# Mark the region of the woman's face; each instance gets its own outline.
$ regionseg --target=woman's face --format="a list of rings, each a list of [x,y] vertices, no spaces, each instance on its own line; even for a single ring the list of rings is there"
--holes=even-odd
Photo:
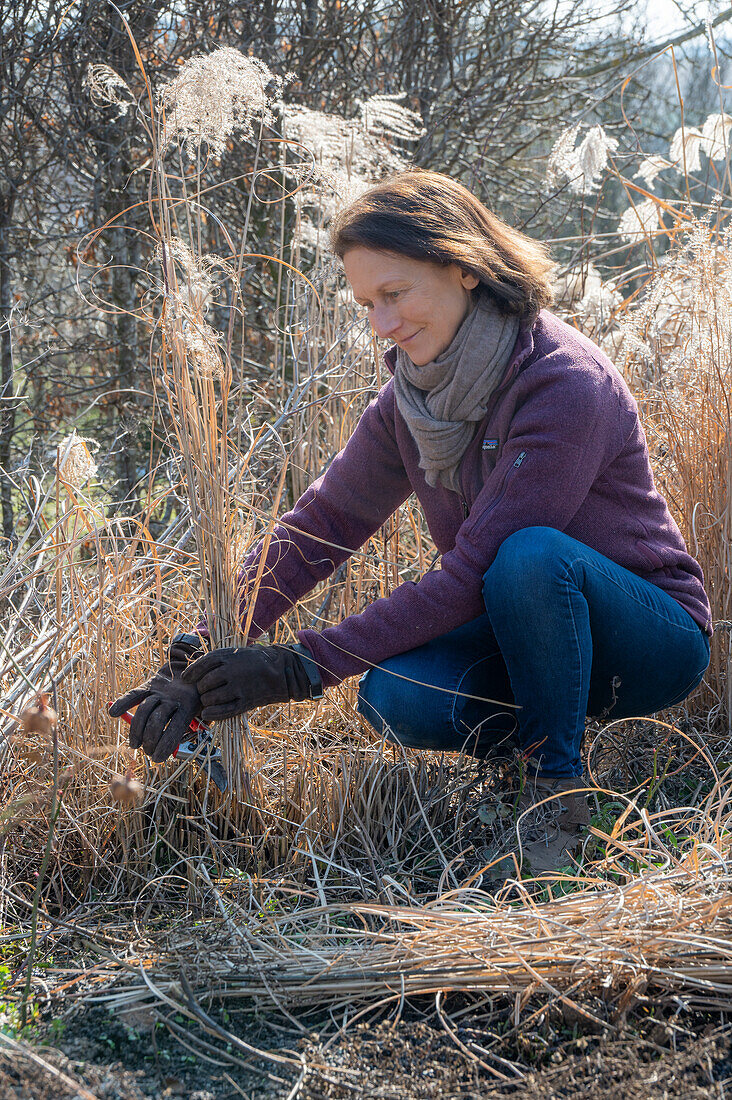
[[[473,305],[471,290],[478,285],[478,278],[453,264],[444,266],[427,261],[413,259],[397,253],[356,246],[346,252],[343,259],[346,276],[352,288],[356,301],[367,309],[372,328],[379,338],[392,341],[405,351],[416,366],[422,366],[432,361],[447,348]]]

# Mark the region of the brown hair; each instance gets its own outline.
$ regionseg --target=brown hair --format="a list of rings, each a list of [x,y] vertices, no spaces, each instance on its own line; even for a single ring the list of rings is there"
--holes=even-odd
[[[332,251],[341,259],[350,248],[362,247],[399,253],[412,258],[442,264],[455,264],[463,271],[473,273],[505,312],[533,320],[541,309],[551,304],[553,296],[550,278],[554,265],[545,247],[507,224],[493,214],[464,186],[446,175],[422,170],[408,170],[385,180],[372,187],[334,218],[330,234]]]

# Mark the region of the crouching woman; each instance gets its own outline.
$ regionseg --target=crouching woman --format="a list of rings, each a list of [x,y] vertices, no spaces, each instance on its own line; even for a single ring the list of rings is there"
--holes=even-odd
[[[698,684],[709,662],[710,610],[702,575],[654,482],[645,438],[628,385],[599,348],[551,313],[550,263],[544,248],[496,218],[464,186],[441,174],[410,170],[373,187],[337,218],[331,244],[377,336],[392,345],[384,357],[390,377],[366,409],[344,449],[274,529],[247,646],[200,654],[202,643],[185,639],[172,647],[172,665],[113,705],[113,714],[138,704],[129,739],[159,762],[172,752],[194,715],[216,721],[272,702],[307,699],[353,675],[360,675],[359,710],[378,732],[411,748],[485,754],[513,738],[528,766],[527,804],[555,805],[524,844],[535,870],[575,844],[588,820],[582,785],[581,743],[587,715],[643,716],[680,701]],[[413,492],[418,497],[442,564],[332,627],[301,630],[296,646],[250,644],[366,541]],[[242,565],[242,592],[258,571],[260,547]]]

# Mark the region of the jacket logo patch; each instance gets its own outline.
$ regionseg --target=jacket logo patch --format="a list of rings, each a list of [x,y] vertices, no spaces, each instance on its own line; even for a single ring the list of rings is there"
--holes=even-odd
[[[498,449],[498,445],[499,443],[498,439],[487,439],[482,440],[482,449],[485,451],[494,451]]]
[[[523,461],[526,456],[526,452],[522,451],[517,457],[513,464],[514,467],[520,467]]]

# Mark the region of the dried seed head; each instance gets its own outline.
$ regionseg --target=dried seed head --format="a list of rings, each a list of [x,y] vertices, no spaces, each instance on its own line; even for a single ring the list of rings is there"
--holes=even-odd
[[[58,477],[75,489],[80,489],[97,473],[97,466],[86,444],[94,441],[78,436],[75,430],[59,445],[57,463]]]
[[[57,712],[48,704],[48,695],[39,692],[34,703],[26,707],[20,714],[20,720],[24,730],[28,733],[38,733],[45,736],[50,736],[58,720]]]
[[[386,174],[398,172],[407,166],[407,160],[397,146],[415,142],[424,133],[420,116],[400,104],[403,94],[372,97],[359,103],[360,117],[350,119],[298,105],[284,105],[285,136],[307,148],[312,155],[312,162],[295,165],[289,169],[291,176],[304,187],[298,196],[299,207],[313,208],[312,215],[299,217],[293,244],[313,250],[327,242],[323,232],[337,211],[348,205]]]
[[[586,266],[582,265],[568,270],[560,276],[556,277],[554,284],[555,301],[558,306],[567,308],[583,297],[587,280],[596,273],[596,268],[590,263]]]
[[[706,140],[700,129],[689,127],[677,129],[670,145],[670,158],[679,169],[688,173],[700,170],[701,166],[700,153]]]
[[[203,320],[195,316],[177,295],[170,295],[169,300],[171,307],[164,321],[164,329],[167,339],[180,356],[186,359],[192,372],[202,378],[222,379],[226,373],[221,353],[221,335]]]
[[[120,115],[127,113],[134,102],[134,97],[132,91],[122,77],[108,65],[101,63],[93,63],[88,65],[83,84],[94,105],[106,107],[111,106],[115,107]]]
[[[391,147],[383,125],[374,126],[374,113],[369,110],[370,100],[361,106],[362,119],[348,119],[336,114],[322,112],[298,105],[287,105],[284,109],[286,138],[298,141],[312,153],[316,167],[310,172],[316,181],[333,173],[341,173],[365,186],[376,181],[386,173],[398,171],[406,166],[405,157]],[[407,140],[400,136],[398,140]]]
[[[654,235],[660,227],[659,212],[659,207],[653,199],[649,199],[628,208],[621,217],[618,227],[618,232],[629,242],[636,243]]]
[[[710,229],[713,210],[703,218],[691,222],[677,238],[674,249],[664,257],[657,274],[647,287],[642,298],[626,321],[626,352],[637,362],[657,362],[662,370],[664,390],[669,395],[676,389],[688,408],[693,393],[707,394],[708,378],[726,378],[729,374],[729,350],[732,345],[732,312],[728,304],[732,295],[732,241],[726,233],[720,241]]]
[[[667,168],[673,167],[667,159],[658,155],[653,155],[644,159],[641,163],[635,177],[643,179],[648,187],[652,187],[656,179],[663,170]]]
[[[577,312],[582,330],[586,332],[599,332],[602,327],[606,326],[622,303],[623,299],[613,280],[603,281],[597,271],[591,271],[585,283],[584,292],[577,306]]]
[[[190,155],[195,155],[203,142],[217,156],[224,152],[227,140],[237,129],[251,134],[253,121],[260,119],[267,125],[273,121],[271,106],[282,94],[283,79],[274,75],[263,61],[245,55],[232,47],[223,47],[207,55],[194,56],[182,66],[177,77],[162,87],[159,94],[160,101],[166,111],[165,130],[163,136],[164,146],[176,139],[183,141]]]
[[[417,140],[426,133],[420,114],[404,106],[402,102],[407,93],[377,94],[364,101],[357,101],[364,127],[367,132],[387,138],[411,143]]]
[[[143,801],[144,795],[144,788],[141,783],[128,775],[114,774],[109,782],[109,788],[113,799],[118,802],[125,805],[138,805]]]
[[[547,167],[547,180],[550,186],[557,186],[564,178],[568,181],[570,190],[580,194],[588,193],[595,189],[607,165],[609,155],[617,150],[618,146],[617,140],[608,136],[600,125],[592,127],[578,146],[576,144],[581,127],[577,125],[563,132],[555,144],[549,156]]]
[[[716,113],[708,116],[703,125],[702,130],[703,141],[702,148],[710,159],[721,161],[725,160],[730,146],[730,130],[732,130],[732,116],[722,113]]]
[[[584,267],[571,269],[556,282],[555,287],[557,303],[574,320],[579,323],[581,330],[587,334],[596,335],[608,324],[614,313],[622,303],[622,297],[613,280],[603,281],[594,264],[590,263]]]
[[[287,138],[301,143],[310,151],[317,165],[327,170],[336,167],[340,167],[345,163],[361,162],[365,151],[361,140],[363,132],[358,123],[352,120],[348,120],[339,115],[314,110],[304,106],[287,104],[284,109],[285,126]]]
[[[181,238],[171,237],[158,244],[153,258],[163,267],[165,291],[170,295],[174,295],[193,313],[205,314],[216,297],[218,289],[213,273],[218,270],[228,277],[233,277],[235,273],[228,264],[217,255],[211,254],[196,257],[190,247]]]
[[[565,179],[573,179],[578,173],[576,158],[576,140],[580,130],[579,123],[563,131],[555,143],[549,155],[547,163],[547,182],[551,187],[559,185]]]
[[[577,155],[577,162],[582,178],[575,188],[580,187],[584,191],[592,191],[596,186],[607,165],[609,155],[616,151],[618,147],[618,141],[608,136],[602,127],[598,125],[590,129],[576,151]]]

